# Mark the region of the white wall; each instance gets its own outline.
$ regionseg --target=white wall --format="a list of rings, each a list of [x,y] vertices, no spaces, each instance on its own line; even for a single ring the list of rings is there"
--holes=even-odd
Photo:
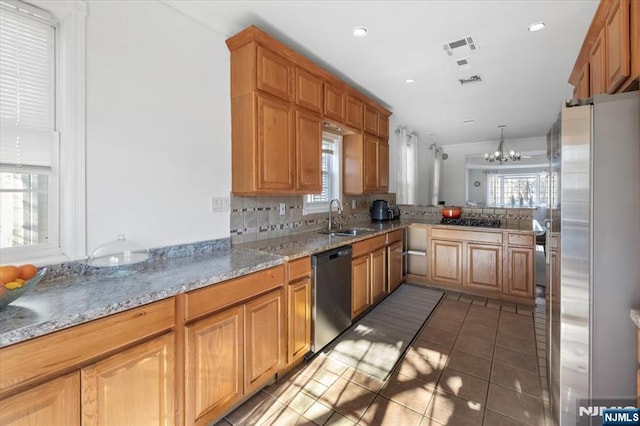
[[[87,233],[89,251],[122,233],[151,247],[155,247],[229,237],[229,212],[211,213],[211,197],[230,197],[230,141],[229,54],[225,44],[225,37],[199,24],[161,3],[141,1],[113,2],[89,2],[87,29]]]
[[[487,141],[471,143],[447,145],[444,146],[444,152],[448,154],[448,159],[443,162],[443,183],[441,189],[441,200],[445,201],[447,205],[464,205],[466,201],[465,199],[466,187],[466,156],[469,154],[481,154],[485,152],[490,152],[495,150],[497,146],[497,141]],[[546,137],[538,137],[536,138],[531,138],[508,141],[508,147],[513,150],[521,151],[530,151],[546,149]]]

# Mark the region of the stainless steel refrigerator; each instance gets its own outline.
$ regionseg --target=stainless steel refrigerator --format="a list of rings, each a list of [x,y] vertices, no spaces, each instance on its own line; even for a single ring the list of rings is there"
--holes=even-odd
[[[547,239],[547,349],[548,371],[553,416],[559,425],[602,424],[599,417],[590,415],[597,411],[593,406],[607,406],[616,401],[635,401],[637,361],[636,327],[630,319],[630,308],[640,308],[640,92],[597,96],[581,105],[563,106],[559,123],[548,134],[551,177],[557,182],[556,206],[549,209],[547,225],[550,229]],[[560,243],[554,251],[553,240]]]

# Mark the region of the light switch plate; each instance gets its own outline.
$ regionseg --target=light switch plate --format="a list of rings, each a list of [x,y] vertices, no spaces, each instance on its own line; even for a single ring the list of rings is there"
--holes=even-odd
[[[284,203],[279,203],[279,215],[282,216],[286,214],[286,204]]]
[[[230,205],[230,199],[226,197],[212,197],[211,202],[211,212],[222,212],[229,211]]]
[[[355,210],[357,207],[357,203],[355,199],[354,198],[351,202],[351,208]]]

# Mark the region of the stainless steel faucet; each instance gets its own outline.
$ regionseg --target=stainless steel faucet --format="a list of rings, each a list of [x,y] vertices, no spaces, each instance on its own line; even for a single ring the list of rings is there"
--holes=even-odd
[[[330,200],[329,204],[328,221],[328,230],[331,231],[333,226],[332,222],[332,207],[334,202],[336,202],[338,207],[337,212],[338,214],[342,214],[343,209],[339,199],[335,198]]]

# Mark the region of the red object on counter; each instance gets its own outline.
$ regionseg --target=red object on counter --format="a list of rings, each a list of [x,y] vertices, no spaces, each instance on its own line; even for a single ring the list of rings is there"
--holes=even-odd
[[[450,207],[443,207],[441,210],[442,216],[445,218],[458,218],[461,216],[462,212],[462,208],[458,207],[454,207],[452,206]]]

